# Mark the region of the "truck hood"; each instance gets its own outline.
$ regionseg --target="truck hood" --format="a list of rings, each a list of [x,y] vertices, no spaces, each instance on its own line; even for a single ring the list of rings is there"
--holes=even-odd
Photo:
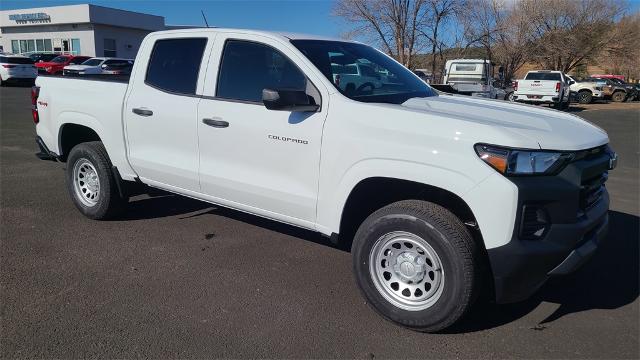
[[[531,105],[518,104],[499,100],[489,100],[462,96],[443,95],[425,98],[414,98],[408,100],[400,106],[413,110],[423,111],[430,114],[437,115],[494,127],[499,127],[506,131],[528,139],[528,143],[537,142],[541,149],[554,150],[580,150],[592,148],[608,143],[608,137],[605,131],[598,127],[575,115]]]

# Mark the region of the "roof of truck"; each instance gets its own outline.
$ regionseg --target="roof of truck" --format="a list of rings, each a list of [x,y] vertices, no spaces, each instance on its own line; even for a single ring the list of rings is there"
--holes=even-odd
[[[193,33],[226,33],[230,32],[264,36],[282,38],[289,40],[323,40],[340,41],[353,42],[353,41],[342,39],[310,34],[294,33],[269,31],[245,29],[223,28],[192,28],[188,29],[176,29],[154,32],[154,34]]]

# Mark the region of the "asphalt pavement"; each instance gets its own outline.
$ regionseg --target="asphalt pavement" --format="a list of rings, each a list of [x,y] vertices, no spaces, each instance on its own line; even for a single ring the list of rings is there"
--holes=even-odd
[[[64,164],[37,160],[28,88],[0,88],[0,351],[2,358],[128,358],[139,357],[166,358],[544,358],[639,358],[639,204],[640,104],[602,104],[571,108],[572,112],[606,129],[621,161],[607,183],[611,196],[610,235],[595,257],[575,275],[550,281],[530,301],[509,305],[481,305],[459,326],[444,334],[423,334],[401,328],[380,318],[365,304],[351,275],[351,255],[316,234],[194,200],[163,193],[133,198],[126,217],[113,221],[92,221],[82,216],[69,200],[64,183]]]

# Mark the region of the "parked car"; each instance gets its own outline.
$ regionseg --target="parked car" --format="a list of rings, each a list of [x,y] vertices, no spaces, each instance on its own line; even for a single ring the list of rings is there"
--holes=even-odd
[[[616,102],[624,102],[627,98],[627,88],[614,81],[612,78],[601,78],[591,77],[590,79],[598,83],[602,86],[604,93],[604,98]]]
[[[416,75],[421,79],[427,83],[429,84],[432,82],[433,76],[429,73],[424,70],[420,69],[417,69],[412,72]]]
[[[43,74],[58,75],[63,73],[63,68],[69,65],[78,64],[82,63],[91,57],[85,56],[63,55],[59,55],[50,61],[46,62],[39,62],[35,64],[38,69],[38,73]]]
[[[571,93],[575,94],[575,101],[576,101],[582,104],[588,104],[596,100],[604,99],[605,94],[604,94],[602,85],[594,81],[588,79],[585,81],[578,81],[574,80],[571,76],[564,74],[569,81]]]
[[[24,56],[3,54],[4,55],[0,55],[0,85],[11,82],[21,82],[32,81],[37,77],[37,72],[33,62],[30,58]]]
[[[514,90],[513,83],[506,81],[496,80],[493,82],[493,86],[495,89],[496,95],[496,99],[509,101],[514,102],[513,96]]]
[[[637,84],[631,84],[626,82],[626,81],[616,78],[611,78],[611,82],[612,81],[625,88],[626,90],[627,95],[625,101],[632,101],[638,98],[638,89]]]
[[[33,63],[44,62],[48,62],[60,55],[53,53],[34,53],[29,55],[29,58],[35,62]]]
[[[625,81],[625,76],[621,75],[609,74],[594,74],[590,76],[596,78],[617,79],[624,81]]]
[[[515,83],[514,96],[514,101],[533,104],[553,104],[556,108],[561,109],[568,107],[570,99],[570,92],[568,80],[561,71],[541,70],[535,70],[527,73],[523,80],[519,80]]]
[[[134,61],[130,59],[110,58],[97,57],[89,59],[82,63],[77,65],[71,65],[64,68],[64,75],[78,75],[101,74],[130,74],[133,67]]]
[[[344,63],[337,63],[344,61],[345,55],[337,55],[331,57],[331,65],[334,83],[342,91],[350,94],[364,92],[372,92],[377,88],[382,87],[382,75],[376,72],[374,68],[369,64],[359,63],[357,59],[349,59]]]
[[[618,161],[605,131],[575,116],[560,112],[462,96],[437,95],[433,89],[392,58],[365,44],[259,31],[224,29],[187,29],[150,33],[143,41],[130,80],[38,77],[31,95],[40,158],[66,162],[67,191],[78,210],[91,220],[117,216],[143,184],[321,233],[333,241],[350,242],[355,279],[368,304],[382,316],[410,329],[435,332],[455,324],[472,306],[479,292],[490,291],[497,302],[515,302],[531,296],[549,277],[572,272],[589,259],[607,238],[609,196],[604,183]],[[382,82],[381,87],[348,93],[336,83],[331,59],[338,53],[372,64],[394,82]]]

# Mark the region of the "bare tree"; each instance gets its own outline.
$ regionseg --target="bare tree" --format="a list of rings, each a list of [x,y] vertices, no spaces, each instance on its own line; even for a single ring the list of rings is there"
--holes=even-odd
[[[446,23],[459,8],[460,0],[427,0],[427,14],[424,18],[424,23],[420,25],[420,33],[427,39],[430,44],[431,54],[431,73],[434,77],[436,73],[437,59],[438,55],[442,56],[442,52],[445,46],[445,42],[440,37]]]
[[[505,80],[512,80],[517,72],[527,61],[531,55],[532,46],[532,42],[529,35],[531,31],[531,24],[526,13],[514,3],[503,7],[502,11],[496,13],[496,31],[494,36],[495,42],[494,58],[497,63],[503,66]]]
[[[533,59],[545,68],[568,72],[584,62],[595,61],[609,42],[613,40],[612,35],[615,20],[620,17],[625,8],[624,3],[619,0],[522,0],[516,5],[526,13],[532,24],[530,35],[530,40],[536,44],[532,52]]]
[[[354,28],[351,32],[363,36],[368,36],[382,47],[384,51],[406,66],[411,68],[414,55],[423,48],[417,25],[424,21],[425,13],[425,0],[338,0],[334,9],[334,14],[349,22]]]
[[[603,55],[599,57],[599,62],[607,71],[624,75],[628,78],[632,78],[636,79],[640,78],[640,11],[632,15],[624,17],[613,27],[611,37],[613,41],[608,42]]]

